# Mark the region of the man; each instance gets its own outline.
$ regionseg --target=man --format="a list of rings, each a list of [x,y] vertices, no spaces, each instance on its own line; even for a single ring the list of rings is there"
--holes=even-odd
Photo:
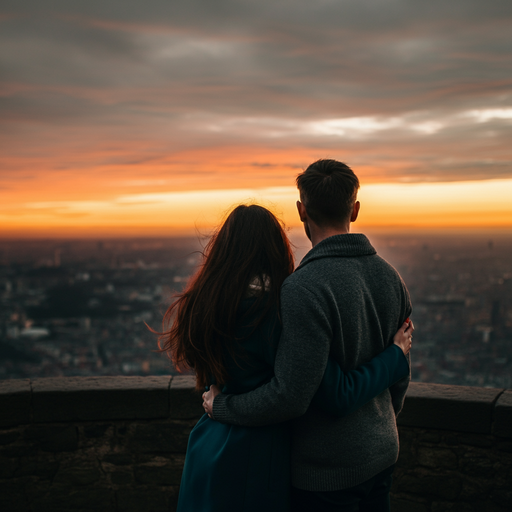
[[[296,270],[284,283],[281,293],[281,308],[283,327],[275,365],[275,377],[267,384],[249,393],[241,395],[223,395],[214,390],[205,395],[205,408],[220,422],[254,426],[284,421],[292,418],[292,511],[348,510],[371,511],[389,510],[389,493],[392,471],[398,455],[398,438],[395,418],[401,409],[409,380],[408,376],[375,397],[347,417],[333,418],[310,404],[323,376],[329,354],[335,359],[344,371],[349,371],[374,357],[386,348],[398,328],[411,313],[409,295],[397,271],[379,256],[363,234],[350,234],[350,224],[357,219],[360,206],[357,196],[360,181],[346,164],[332,160],[318,160],[296,178],[301,200],[297,202],[298,213],[313,247]]]

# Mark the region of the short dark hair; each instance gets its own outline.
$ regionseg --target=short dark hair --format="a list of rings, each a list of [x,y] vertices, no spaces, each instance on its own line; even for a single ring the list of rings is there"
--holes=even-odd
[[[302,201],[311,220],[320,226],[332,225],[346,221],[350,216],[357,196],[357,192],[360,186],[358,178],[346,164],[332,159],[322,159],[314,162],[302,173],[297,176],[296,181]]]

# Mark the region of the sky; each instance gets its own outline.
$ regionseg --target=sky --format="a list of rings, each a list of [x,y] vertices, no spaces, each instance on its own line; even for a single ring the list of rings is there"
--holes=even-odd
[[[512,229],[512,3],[507,0],[320,0],[312,1],[192,0],[177,3],[167,0],[3,0],[0,6],[0,237],[97,236],[154,236],[196,233],[219,222],[232,205],[253,200],[272,208],[290,227],[297,226],[295,176],[318,158],[335,158],[348,164],[361,179],[359,228],[402,229]]]

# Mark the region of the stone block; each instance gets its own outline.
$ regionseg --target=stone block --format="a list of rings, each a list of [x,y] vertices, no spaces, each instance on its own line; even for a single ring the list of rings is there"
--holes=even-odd
[[[440,443],[442,438],[440,433],[435,431],[427,431],[421,434],[421,442],[428,443],[436,444]]]
[[[112,453],[104,456],[103,461],[104,462],[115,465],[128,465],[132,464],[132,459],[131,455],[123,453]]]
[[[59,463],[46,457],[26,457],[19,459],[19,464],[15,474],[16,477],[35,476],[42,480],[49,480],[53,479],[59,467]]]
[[[400,445],[399,452],[399,456],[397,462],[397,467],[404,468],[413,468],[417,465],[416,459],[415,438],[413,434],[409,432],[399,431],[399,441]]]
[[[8,481],[4,482],[0,482],[0,510],[3,512],[29,512],[30,508],[29,509],[28,501],[23,488],[22,485],[16,482],[11,482]]]
[[[125,470],[116,470],[110,473],[111,476],[111,480],[114,485],[131,485],[133,482],[133,475],[131,471]]]
[[[18,442],[17,443],[13,443],[3,447],[0,447],[0,457],[5,458],[22,457],[26,455],[32,455],[33,447],[25,442],[22,443]]]
[[[399,425],[412,426],[426,428],[476,433],[491,434],[491,427],[494,401],[502,391],[498,389],[421,383],[411,383],[405,401],[403,409],[398,418]]]
[[[509,510],[512,510],[512,490],[494,489],[490,494],[490,499],[495,503],[501,506],[505,507],[509,507]]]
[[[477,504],[476,509],[479,512],[510,512],[511,510],[510,506],[505,506],[505,507],[489,501],[485,502],[481,502]]]
[[[53,484],[64,486],[72,488],[91,485],[99,481],[102,475],[97,467],[85,464],[78,464],[71,467],[66,467],[62,466],[56,475]]]
[[[458,465],[458,459],[456,454],[451,450],[444,448],[420,446],[417,451],[417,463],[423,466],[429,467],[431,468],[456,469]]]
[[[463,503],[459,501],[455,502],[432,502],[431,512],[478,512],[472,505],[468,503]]]
[[[395,498],[391,495],[391,510],[394,512],[430,512],[430,508],[427,504],[419,502],[412,501],[400,498]]]
[[[64,452],[77,450],[78,444],[78,436],[77,427],[73,426],[33,425],[28,427],[24,434],[24,437],[28,444],[40,449],[44,451],[53,452]]]
[[[38,496],[31,502],[31,512],[68,512],[72,511],[89,512],[109,512],[115,509],[114,494],[110,489],[98,488],[93,487],[86,489],[73,489],[66,486],[53,486],[46,494]],[[149,510],[143,508],[140,510]]]
[[[12,431],[0,432],[0,446],[2,446],[10,444],[15,441],[20,437],[20,432],[19,430],[16,430]]]
[[[512,453],[512,441],[503,441],[497,443],[497,449],[504,452]]]
[[[494,464],[494,468],[496,472],[495,480],[493,480],[496,488],[512,488],[511,484],[512,480],[512,456],[499,456],[499,460]]]
[[[128,429],[126,424],[122,424],[124,425],[117,425],[116,428],[116,432],[117,436],[122,437],[126,436]]]
[[[202,393],[195,390],[195,376],[174,376],[171,383],[169,400],[170,406],[170,418],[175,419],[189,419],[200,418],[204,413],[202,405]]]
[[[492,444],[492,439],[488,437],[483,435],[465,434],[458,435],[459,443],[463,444],[478,447],[487,448],[491,448],[493,443]]]
[[[170,377],[160,376],[153,377],[64,377],[36,379],[32,382],[33,396],[33,413],[35,422],[88,421],[122,419],[145,419],[164,418],[168,416],[169,408],[168,398]]]
[[[460,466],[460,470],[464,473],[482,478],[490,478],[494,476],[495,472],[494,465],[493,461],[488,458],[484,456],[480,457],[473,454],[466,454],[462,459],[461,457]]]
[[[472,477],[468,477],[466,473],[463,479],[463,484],[461,494],[461,498],[463,498],[470,503],[483,497],[487,497],[489,493],[496,485],[495,481],[491,479],[483,477],[477,474]]]
[[[85,437],[95,439],[103,436],[107,431],[110,425],[106,424],[94,424],[90,425],[83,426],[83,432]]]
[[[139,465],[135,467],[135,481],[139,484],[158,486],[180,485],[181,477],[184,460],[178,458],[163,464],[158,463]]]
[[[29,379],[12,379],[8,380],[0,380],[0,427],[6,427],[30,423],[31,419],[31,388]]]
[[[496,402],[494,411],[493,434],[500,437],[512,438],[512,390],[505,390]]]
[[[8,479],[14,477],[19,468],[19,458],[13,459],[2,459],[0,463],[0,479]]]
[[[445,435],[443,439],[444,443],[445,444],[451,447],[454,447],[459,445],[460,444],[460,440],[459,435],[461,434],[456,433],[452,433],[452,435]]]
[[[143,511],[152,512],[169,512],[169,498],[167,495],[167,491],[147,490],[139,490],[121,489],[116,492],[117,498],[117,508],[118,512],[139,512]]]
[[[435,498],[439,498],[449,500],[457,499],[460,493],[462,486],[461,479],[454,477],[448,477],[445,475],[435,475],[418,474],[416,475],[405,475],[400,479],[399,488],[400,492],[405,492],[421,496],[431,496]]]
[[[136,425],[128,442],[128,449],[137,453],[153,453],[157,454],[168,453],[185,453],[190,432],[193,427],[195,422],[175,421],[162,423],[148,423]]]

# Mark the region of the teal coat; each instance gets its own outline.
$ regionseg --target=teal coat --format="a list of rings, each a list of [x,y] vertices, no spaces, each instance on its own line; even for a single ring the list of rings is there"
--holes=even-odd
[[[190,434],[178,502],[178,512],[286,512],[289,508],[290,466],[290,439],[288,422],[260,427],[248,427],[218,423],[204,414]],[[395,382],[407,375],[409,371],[408,363],[401,350],[394,345],[368,363],[351,372],[343,373],[334,361],[330,360],[313,404],[331,415],[343,416],[358,408]],[[254,304],[255,298],[243,299],[240,308],[236,336],[243,339],[236,362],[227,354],[227,366],[230,379],[222,391],[227,394],[241,394],[252,390],[270,381],[274,374],[273,369],[281,328],[276,310],[269,311],[263,323],[253,332],[250,324],[257,314],[249,317],[243,314]]]

